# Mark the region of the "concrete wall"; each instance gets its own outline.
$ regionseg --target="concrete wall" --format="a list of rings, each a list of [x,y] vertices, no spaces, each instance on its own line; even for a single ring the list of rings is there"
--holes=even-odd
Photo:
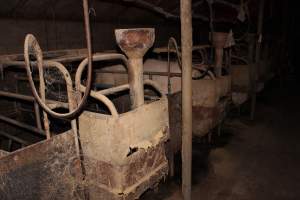
[[[44,51],[45,50],[70,49],[75,48],[85,48],[85,43],[83,26],[83,22],[67,21],[56,21],[34,20],[24,20],[0,19],[0,25],[1,29],[0,36],[0,54],[19,53],[23,51],[23,46],[25,35],[28,33],[33,33],[37,38]],[[115,49],[116,45],[114,35],[114,29],[118,28],[139,27],[154,27],[156,30],[156,40],[155,45],[157,46],[166,45],[169,37],[172,36],[178,37],[180,33],[179,27],[163,24],[155,24],[154,26],[148,25],[132,25],[101,23],[92,23],[93,40],[94,50],[108,50]]]

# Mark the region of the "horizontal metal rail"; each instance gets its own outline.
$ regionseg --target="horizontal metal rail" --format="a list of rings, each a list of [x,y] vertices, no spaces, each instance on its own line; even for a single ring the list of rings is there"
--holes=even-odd
[[[28,125],[24,123],[18,121],[7,117],[3,115],[0,115],[0,121],[3,121],[7,123],[29,131],[32,132],[36,133],[42,136],[45,136],[45,131],[39,129],[30,125]]]
[[[6,97],[8,98],[12,98],[29,102],[35,102],[35,101],[34,97],[26,95],[19,94],[10,92],[2,91],[0,89],[0,96]],[[50,105],[48,106],[54,109],[55,108],[68,108],[68,103],[65,103],[52,100],[47,100],[46,103]]]
[[[12,135],[8,133],[1,131],[0,130],[0,135],[4,137],[19,143],[26,146],[30,145],[30,144],[29,142],[14,135]]]
[[[167,72],[162,72],[148,71],[144,71],[143,74],[145,75],[149,75],[164,76],[177,77],[181,77],[182,75],[182,73],[170,73],[170,74]],[[121,70],[95,70],[95,72],[100,73],[104,73],[121,74],[128,74],[127,71]]]

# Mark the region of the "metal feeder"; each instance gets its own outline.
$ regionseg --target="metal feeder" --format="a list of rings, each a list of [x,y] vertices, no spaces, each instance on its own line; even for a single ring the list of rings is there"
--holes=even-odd
[[[256,39],[257,39],[256,34],[248,34],[247,40],[248,44],[248,46],[247,53],[248,51],[247,59],[243,59],[239,57],[233,57],[233,59],[235,59],[241,64],[236,64],[231,66],[232,83],[233,91],[233,103],[237,105],[240,105],[244,103],[251,95],[254,86],[254,82],[258,82],[258,77],[255,65],[254,64],[254,51]]]
[[[151,81],[143,81],[143,56],[152,45],[154,41],[154,29],[122,29],[115,31],[117,43],[128,57],[128,72],[129,84],[122,85],[114,88],[109,88],[111,94],[129,89],[132,109],[128,112],[120,114],[107,115],[85,111],[82,114],[79,118],[79,129],[81,142],[83,153],[87,184],[89,189],[90,199],[136,199],[146,190],[154,186],[168,174],[168,163],[166,158],[164,145],[169,136],[168,103],[167,97],[162,94],[160,98],[155,101],[145,103],[144,98],[144,85],[149,85],[156,88],[155,84]],[[96,55],[93,61],[97,61]]]
[[[193,80],[192,84],[193,96],[193,132],[194,136],[203,136],[207,134],[223,120],[228,98],[230,96],[231,88],[231,80],[230,76],[221,76],[210,79],[205,79]],[[149,78],[159,85],[164,94],[168,94],[169,106],[170,126],[171,148],[170,150],[171,154],[180,150],[181,148],[181,70],[179,64],[172,62],[170,64],[170,68],[169,72],[167,62],[155,59],[147,59],[144,64],[144,79]],[[97,75],[98,81],[104,83],[113,85],[117,83],[120,84],[126,81],[126,73],[122,66],[118,65],[114,65],[108,71],[107,69],[100,71],[102,74]],[[167,53],[168,52],[167,48],[160,48],[159,52]],[[170,158],[172,161],[172,154]],[[142,60],[139,61],[141,64]]]

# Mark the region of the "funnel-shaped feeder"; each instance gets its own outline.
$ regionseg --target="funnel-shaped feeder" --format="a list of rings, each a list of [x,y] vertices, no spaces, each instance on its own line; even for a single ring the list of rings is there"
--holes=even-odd
[[[223,32],[213,32],[212,35],[212,43],[215,49],[215,72],[218,77],[220,77],[222,73],[221,74],[222,69],[223,57],[223,50],[225,47],[228,37],[229,33]]]
[[[144,104],[144,96],[143,73],[143,56],[153,44],[155,39],[155,30],[152,28],[139,28],[137,29],[119,29],[115,30],[116,41],[121,50],[126,54],[129,59],[129,66],[128,72],[130,88],[130,93],[133,110],[134,109]]]

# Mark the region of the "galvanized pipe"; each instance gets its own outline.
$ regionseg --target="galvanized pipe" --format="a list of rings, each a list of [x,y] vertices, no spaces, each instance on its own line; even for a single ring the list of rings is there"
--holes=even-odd
[[[192,35],[192,19],[191,0],[181,0],[180,3],[181,35],[182,55],[182,191],[184,200],[191,200],[191,187],[192,165],[192,48],[193,44]]]
[[[259,11],[257,27],[257,34],[258,38],[256,44],[255,64],[253,66],[254,73],[256,77],[256,75],[258,70],[256,69],[260,66],[259,65],[261,50],[262,35],[263,27],[264,9],[265,0],[261,0],[259,4]],[[252,93],[251,112],[250,114],[251,120],[254,120],[256,103],[256,86],[257,88],[256,79],[253,83],[253,87],[254,91]]]
[[[36,122],[37,127],[40,129],[42,129],[41,119],[39,106],[37,102],[34,102],[34,111]]]
[[[259,5],[258,21],[257,24],[257,31],[258,39],[256,45],[256,50],[255,61],[258,62],[259,62],[261,54],[260,52],[261,52],[262,33],[263,29],[264,12],[265,0],[260,0]]]
[[[126,67],[128,67],[128,62],[125,56],[121,54],[118,54],[114,53],[112,54],[96,54],[92,56],[93,61],[97,61],[114,60],[118,60],[116,59],[122,60]],[[118,116],[118,114],[114,105],[108,98],[103,95],[105,94],[101,94],[101,91],[96,92],[92,91],[91,90],[90,95],[93,97],[103,102],[109,109],[112,115],[117,116]],[[84,87],[81,83],[81,78],[83,70],[84,70],[88,60],[86,59],[85,58],[80,64],[76,72],[75,79],[75,83],[76,89],[77,91],[81,91],[85,90],[85,85]],[[120,86],[116,88],[112,88],[105,90],[106,92],[106,94],[111,94],[111,92],[115,92],[119,87],[129,87],[125,85],[126,86]]]
[[[14,93],[3,91],[0,90],[0,96],[8,97],[9,98],[13,98],[29,102],[35,102],[35,101],[34,97],[26,95],[25,95]],[[57,108],[68,108],[68,103],[66,103],[50,100],[46,100],[46,102],[52,109]]]
[[[162,76],[178,77],[182,77],[182,73],[175,73],[173,72],[169,74],[168,72],[163,72],[149,71],[145,71],[144,70],[143,75],[147,75]],[[104,73],[121,74],[129,74],[125,71],[119,70],[95,70],[96,73]]]
[[[128,71],[130,90],[130,94],[132,105],[132,109],[137,108],[144,104],[144,95],[143,72],[143,56],[154,43],[155,35],[154,29],[148,28],[141,28],[139,29],[119,29],[115,30],[116,41],[118,45],[121,49],[127,56],[129,58],[128,63]]]
[[[253,120],[254,118],[255,109],[256,105],[256,88],[257,86],[256,81],[257,73],[256,66],[254,60],[254,52],[256,35],[254,34],[248,34],[248,63],[250,70],[249,78],[250,82],[250,86],[251,104],[250,119]]]
[[[128,66],[128,61],[124,55],[120,54],[113,53],[111,54],[94,54],[92,58],[94,62],[99,61],[116,60],[121,60],[124,64],[127,70]],[[80,91],[80,87],[84,87],[81,83],[82,74],[88,62],[87,58],[86,60],[85,58],[79,65],[76,72],[75,79],[75,84],[76,90]]]
[[[97,93],[103,95],[109,95],[120,92],[125,90],[130,89],[130,88],[129,84],[126,84],[122,85],[106,89],[96,92]]]
[[[41,130],[37,128],[26,124],[7,117],[2,115],[0,115],[0,120],[10,124],[24,129],[38,134],[44,136],[45,136],[45,131]]]
[[[30,143],[25,140],[22,139],[18,137],[2,131],[0,131],[0,135],[1,135],[7,138],[17,142],[23,145],[28,146]]]
[[[132,108],[134,109],[139,107],[143,105],[144,103],[144,96],[143,77],[143,59],[141,58],[132,58],[130,59],[129,60],[129,66],[128,73],[130,78],[129,79],[130,90],[131,94]]]
[[[212,40],[213,45],[215,49],[215,73],[217,77],[223,76],[222,75],[223,57],[224,53],[224,48],[227,40],[228,34],[229,33],[219,32],[213,32],[212,35],[213,35]]]
[[[43,95],[42,96],[42,100],[36,90],[32,77],[32,73],[30,68],[31,64],[30,58],[30,54],[34,54],[36,56],[37,62],[36,61],[39,71],[40,81],[40,85],[43,86],[43,72],[42,74],[43,68],[43,56],[42,51],[36,39],[33,35],[29,34],[26,36],[24,46],[24,59],[26,64],[25,66],[30,85],[34,96],[36,100],[43,109],[46,112],[56,118],[76,118],[77,114],[81,112],[83,108],[86,103],[91,88],[92,74],[92,47],[89,16],[89,11],[88,0],[83,0],[83,5],[85,32],[87,46],[88,52],[88,63],[87,80],[87,84],[86,89],[81,100],[78,104],[75,109],[70,109],[70,112],[66,113],[59,113],[55,112],[48,107],[43,100]]]

